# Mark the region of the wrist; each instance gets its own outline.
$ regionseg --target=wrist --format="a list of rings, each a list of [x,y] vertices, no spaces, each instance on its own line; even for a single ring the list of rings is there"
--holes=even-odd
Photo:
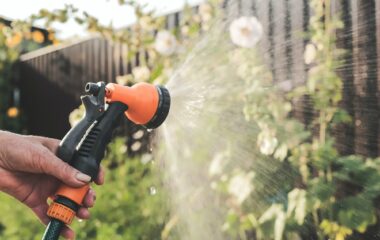
[[[0,191],[5,191],[5,193],[8,186],[8,178],[9,180],[8,172],[5,167],[6,165],[6,154],[8,146],[7,141],[7,136],[9,133],[5,131],[0,131],[0,175]]]
[[[0,147],[1,145],[0,150],[0,169],[2,165],[2,164],[5,160],[5,156],[6,142],[5,138],[7,133],[7,132],[0,130]]]

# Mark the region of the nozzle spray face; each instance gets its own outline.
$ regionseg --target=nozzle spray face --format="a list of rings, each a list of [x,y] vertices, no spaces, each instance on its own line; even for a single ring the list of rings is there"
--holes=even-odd
[[[128,110],[125,113],[128,119],[137,124],[142,125],[150,129],[156,128],[162,124],[168,115],[170,108],[170,95],[167,89],[162,86],[156,86],[146,83],[139,83],[130,87],[109,83],[106,87],[106,102],[121,102],[128,106]]]
[[[159,100],[156,113],[150,121],[144,125],[145,127],[149,129],[153,129],[159,127],[165,120],[168,114],[169,113],[171,100],[169,92],[165,87],[161,86],[156,86],[157,91],[159,96]]]

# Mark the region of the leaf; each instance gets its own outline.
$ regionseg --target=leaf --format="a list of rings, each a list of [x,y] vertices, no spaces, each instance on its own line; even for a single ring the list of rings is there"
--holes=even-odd
[[[328,235],[331,239],[339,240],[343,240],[348,236],[352,234],[352,230],[344,226],[341,226],[335,222],[325,219],[321,222],[320,227],[324,233],[324,234]]]
[[[310,195],[316,198],[323,203],[324,202],[328,201],[333,195],[335,191],[335,186],[333,183],[329,182],[326,183],[323,178],[314,178],[310,183],[311,187],[310,188],[309,195]]]
[[[272,220],[276,219],[278,213],[283,211],[283,206],[280,204],[272,204],[263,214],[259,219],[259,223],[261,224],[266,222]]]
[[[288,152],[288,148],[286,144],[281,144],[276,150],[274,154],[274,157],[279,160],[282,161],[287,157]]]
[[[288,202],[287,217],[290,217],[293,213],[294,211],[294,217],[299,225],[303,224],[306,214],[306,191],[302,189],[295,188],[290,192],[288,194]]]
[[[367,177],[365,184],[364,182],[362,186],[364,187],[363,195],[365,195],[365,198],[369,199],[373,199],[379,196],[380,196],[380,176],[379,172],[374,169],[372,169],[372,170],[368,175],[368,179]]]
[[[375,210],[371,201],[365,198],[361,195],[358,195],[354,197],[349,197],[337,202],[334,206],[338,213],[338,217],[339,223],[349,228],[359,230],[357,231],[364,232],[368,226],[374,224],[376,220]]]
[[[281,211],[277,213],[277,216],[275,221],[274,228],[275,240],[282,240],[284,231],[285,229],[286,220],[286,216],[285,212]]]
[[[352,122],[352,118],[348,113],[348,112],[342,109],[338,109],[335,113],[333,117],[333,123],[347,123],[347,124]]]
[[[264,224],[274,220],[273,230],[275,238],[275,240],[280,240],[282,239],[285,228],[286,222],[286,214],[283,209],[283,205],[279,204],[274,204],[269,207],[259,219],[260,226],[261,225],[266,225]]]

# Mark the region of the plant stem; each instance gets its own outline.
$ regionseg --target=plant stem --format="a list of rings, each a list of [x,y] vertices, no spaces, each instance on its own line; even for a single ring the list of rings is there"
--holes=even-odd
[[[313,220],[315,224],[316,229],[315,229],[319,240],[324,240],[323,232],[322,234],[319,229],[320,222],[319,224],[319,219],[317,210],[313,210],[312,212]]]

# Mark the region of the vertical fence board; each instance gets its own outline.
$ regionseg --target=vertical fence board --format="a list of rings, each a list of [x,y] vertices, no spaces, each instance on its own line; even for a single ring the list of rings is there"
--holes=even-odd
[[[300,85],[304,83],[306,78],[304,59],[304,41],[302,35],[304,31],[303,26],[304,17],[303,10],[303,0],[291,0],[290,4],[289,4],[291,16],[290,22],[292,31],[291,37],[292,47],[292,59],[293,63],[292,68],[292,74],[291,78],[289,82],[284,82],[280,83],[282,87],[285,91],[293,89],[294,86]],[[302,121],[304,120],[304,112],[305,110],[303,98],[302,98],[294,103],[294,109],[293,113],[296,118]]]
[[[86,80],[86,66],[87,68],[86,64],[87,60],[86,57],[86,53],[85,48],[86,50],[86,44],[84,44],[88,41],[80,43],[80,59],[81,57],[80,63],[82,71],[81,72],[81,78],[80,80],[82,84],[85,84]]]
[[[115,82],[115,77],[113,69],[114,64],[113,63],[113,45],[109,42],[107,42],[107,82]]]
[[[175,14],[171,13],[173,14],[169,14],[166,18],[166,27],[168,30],[172,30],[176,27],[175,22],[176,24],[176,18]]]
[[[273,33],[274,45],[273,49],[274,53],[274,59],[273,57],[274,65],[273,74],[275,82],[281,82],[285,80],[286,76],[286,50],[285,15],[285,0],[277,1],[272,0],[273,13],[271,21],[273,24]]]
[[[241,15],[246,16],[250,16],[255,15],[255,0],[242,0],[241,5]]]
[[[376,1],[376,29],[377,49],[377,69],[378,69],[380,69],[380,2],[378,1]],[[378,114],[380,111],[380,71],[378,70],[377,73],[377,88],[378,108]],[[380,126],[378,126],[377,136],[379,137],[377,139],[378,143],[378,154],[376,155],[380,156]]]
[[[377,100],[377,77],[376,44],[375,5],[375,0],[359,0],[357,1],[352,1],[353,11],[353,25],[354,65],[354,75],[355,95],[354,99],[355,121],[355,152],[367,156],[377,156],[377,150],[378,144],[377,131],[379,123]]]
[[[120,59],[119,48],[120,50],[119,45],[121,44],[117,43],[113,43],[113,66],[116,77],[120,75]]]
[[[351,6],[350,1],[342,0],[335,0],[333,3],[334,9],[333,14],[339,14],[344,24],[344,28],[337,31],[337,48],[345,50],[345,54],[343,58],[342,66],[338,70],[338,74],[341,79],[343,83],[342,96],[342,101],[340,105],[352,118],[354,115],[354,104],[352,100],[354,98],[353,77],[353,63],[352,54],[353,48],[352,41],[353,41],[351,32],[352,30],[352,25]],[[354,153],[354,127],[352,122],[348,124],[341,124],[336,128],[334,132],[336,137],[336,144],[338,149],[341,154],[345,155],[349,155]]]
[[[125,75],[129,73],[128,66],[128,65],[130,62],[128,58],[128,48],[125,44],[121,44],[120,47],[120,56],[121,62],[120,60],[121,68],[120,75]]]
[[[292,74],[290,79],[291,83],[291,87],[299,85],[305,82],[306,78],[305,70],[304,55],[304,40],[303,35],[305,31],[303,27],[304,18],[303,9],[304,9],[303,0],[291,0],[289,8],[290,8],[290,16],[291,14],[290,22],[291,26],[292,60],[293,64],[292,65]]]
[[[264,57],[264,62],[265,60],[266,65],[271,66],[272,61],[270,41],[271,36],[270,35],[270,26],[269,21],[270,23],[269,8],[270,6],[269,1],[263,0],[257,0],[256,2],[257,14],[258,19],[262,24],[263,28],[263,32],[264,32],[262,40],[260,42],[260,48]]]

